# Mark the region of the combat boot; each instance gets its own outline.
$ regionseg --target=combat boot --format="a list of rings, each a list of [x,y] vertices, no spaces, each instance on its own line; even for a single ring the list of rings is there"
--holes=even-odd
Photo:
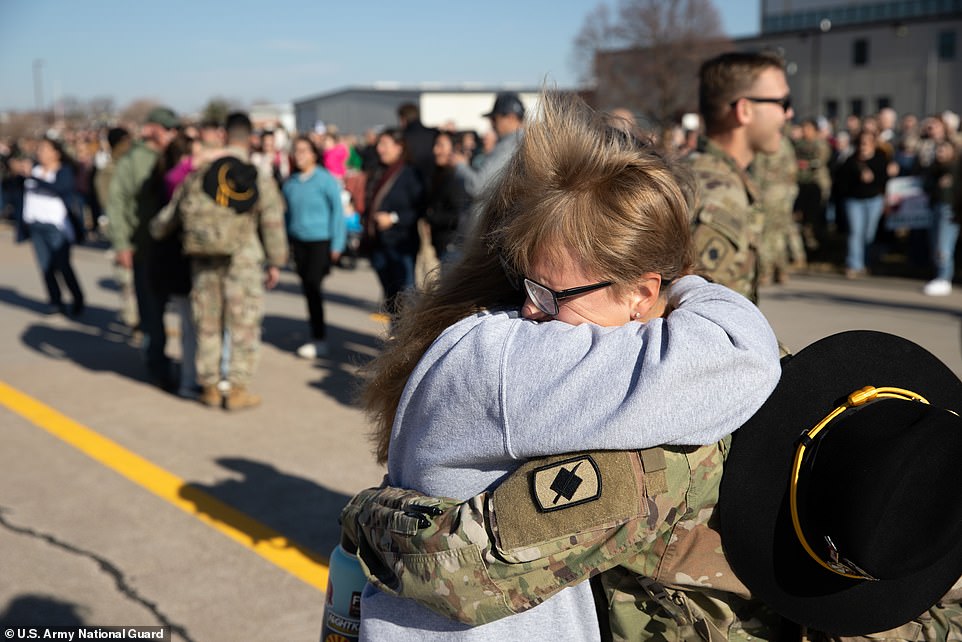
[[[200,394],[198,398],[201,403],[207,406],[214,407],[219,407],[222,403],[222,396],[216,385],[211,385],[209,386],[203,386]]]
[[[246,387],[234,385],[225,397],[225,408],[228,410],[236,410],[254,407],[260,404],[261,400],[260,396],[253,394]]]

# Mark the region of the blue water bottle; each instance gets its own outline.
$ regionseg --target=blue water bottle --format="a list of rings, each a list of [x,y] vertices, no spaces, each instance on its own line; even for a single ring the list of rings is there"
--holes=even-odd
[[[340,544],[335,547],[330,557],[329,568],[329,576],[326,594],[322,630],[320,642],[353,642],[359,639],[361,594],[367,581],[356,555],[356,546],[342,536]]]

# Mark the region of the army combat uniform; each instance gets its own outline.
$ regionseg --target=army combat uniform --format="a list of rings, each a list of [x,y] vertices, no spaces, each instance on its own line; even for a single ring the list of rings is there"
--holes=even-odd
[[[523,465],[492,493],[480,495],[465,503],[426,497],[412,491],[389,488],[363,491],[341,513],[346,536],[359,543],[359,558],[374,583],[382,590],[414,599],[445,616],[476,626],[532,608],[567,586],[598,576],[593,580],[602,626],[609,625],[612,639],[713,640],[778,639],[779,618],[758,602],[750,600],[749,592],[729,568],[722,552],[715,511],[723,462],[729,446],[728,438],[716,444],[699,447],[667,447],[628,452],[596,452],[540,458]],[[550,513],[539,510],[539,484],[552,496],[573,482],[580,498],[588,487],[598,491]],[[546,480],[544,484],[529,482],[529,477]]]
[[[261,326],[264,312],[264,262],[279,268],[287,262],[287,241],[284,219],[285,204],[272,176],[258,173],[258,200],[254,210],[256,223],[248,237],[234,254],[228,257],[192,257],[192,287],[190,296],[197,337],[197,381],[203,387],[216,386],[220,379],[223,331],[228,330],[232,347],[227,379],[234,388],[246,388],[254,375],[259,355]],[[228,146],[227,153],[249,163],[248,152]]]
[[[231,355],[227,378],[233,389],[244,390],[253,378],[260,349],[261,322],[264,317],[264,263],[280,268],[287,262],[287,234],[284,227],[284,200],[271,175],[258,173],[257,182],[258,195],[251,219],[236,250],[229,256],[192,256],[190,301],[197,333],[197,382],[204,388],[215,387],[220,380],[220,367],[224,330],[230,334]],[[162,238],[177,225],[178,202],[188,190],[191,180],[203,176],[207,169],[207,165],[200,167],[151,224],[151,233]],[[225,153],[248,163],[247,151],[229,146]]]
[[[753,179],[737,165],[734,159],[709,139],[701,139],[697,150],[686,158],[696,183],[696,201],[692,213],[692,232],[697,256],[704,273],[714,281],[730,288],[757,304],[759,246],[763,224],[759,191]]]
[[[461,502],[394,488],[369,489],[356,495],[340,515],[345,536],[358,544],[358,557],[368,578],[382,591],[414,599],[444,616],[476,626],[535,607],[565,587],[584,581],[593,582],[601,625],[612,640],[738,640],[806,640],[812,642],[848,642],[876,640],[918,640],[928,642],[962,640],[962,581],[958,582],[941,602],[912,622],[893,630],[862,637],[842,637],[798,630],[756,600],[731,570],[722,550],[715,507],[730,437],[716,444],[698,447],[662,447],[630,452],[590,452],[538,458],[523,465],[494,490]],[[577,500],[549,512],[540,509],[544,492]]]
[[[750,170],[760,190],[761,208],[764,214],[759,257],[760,280],[766,283],[787,273],[790,265],[804,265],[806,258],[804,246],[793,216],[794,204],[798,193],[797,174],[797,164],[793,144],[783,135],[778,152],[771,154],[757,153]]]

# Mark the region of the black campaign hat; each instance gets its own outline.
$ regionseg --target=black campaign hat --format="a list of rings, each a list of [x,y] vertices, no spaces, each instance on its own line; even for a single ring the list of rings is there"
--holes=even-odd
[[[225,156],[215,161],[204,174],[203,181],[204,191],[219,204],[233,209],[238,213],[244,213],[250,210],[256,202],[258,197],[257,178],[257,168],[232,156]]]
[[[820,631],[842,635],[863,635],[894,628],[916,618],[940,599],[962,574],[962,499],[956,495],[962,487],[962,417],[962,382],[941,361],[918,345],[890,334],[853,330],[822,339],[784,361],[780,382],[760,410],[734,434],[720,489],[719,512],[723,549],[732,569],[753,594],[787,619]]]
[[[525,112],[524,106],[518,94],[513,92],[501,92],[497,94],[492,110],[488,113],[482,115],[487,118],[498,115],[514,114],[523,119]]]

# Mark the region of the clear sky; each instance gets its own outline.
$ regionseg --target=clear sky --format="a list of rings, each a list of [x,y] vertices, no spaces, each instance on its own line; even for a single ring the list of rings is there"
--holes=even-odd
[[[36,105],[35,62],[40,61],[39,76],[45,108],[59,97],[72,96],[83,101],[109,95],[120,108],[139,98],[157,99],[182,112],[200,110],[211,97],[225,97],[246,105],[254,101],[286,102],[354,85],[393,81],[406,86],[429,81],[447,85],[471,82],[493,87],[509,83],[538,88],[545,78],[562,88],[577,86],[572,59],[573,41],[587,14],[598,4],[598,0],[485,0],[468,3],[460,0],[191,0],[0,0],[0,110],[32,109]],[[760,0],[714,0],[729,36],[757,34]]]

